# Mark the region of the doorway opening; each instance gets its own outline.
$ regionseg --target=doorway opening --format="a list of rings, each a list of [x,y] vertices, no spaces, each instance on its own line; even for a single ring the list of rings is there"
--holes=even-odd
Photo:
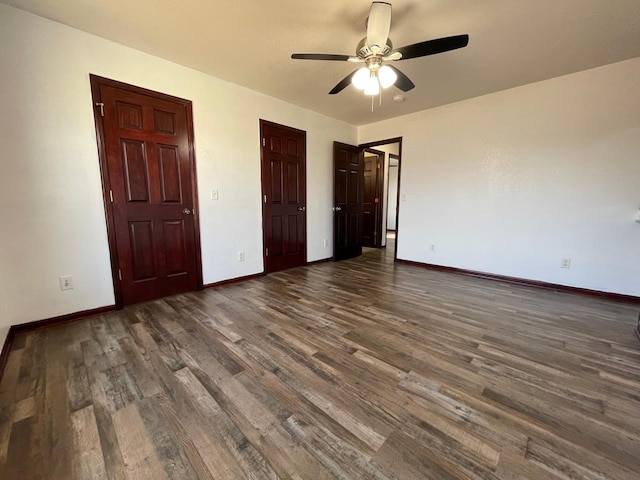
[[[384,153],[384,160],[381,168],[382,186],[382,193],[380,197],[381,208],[380,209],[381,216],[380,229],[380,242],[377,248],[392,248],[395,262],[397,258],[397,251],[399,231],[400,195],[400,180],[402,149],[402,137],[397,137],[359,145],[366,151],[373,150]]]
[[[363,247],[370,248],[377,248],[384,245],[383,234],[383,213],[384,174],[385,152],[370,148],[364,149],[364,177],[363,186],[364,190],[363,199]]]
[[[397,258],[397,242],[399,219],[399,183],[401,163],[402,137],[398,137],[355,146],[334,141],[334,241],[333,260],[338,261],[361,255],[368,242],[372,248],[386,248],[388,243],[387,228],[389,208],[394,209],[395,231],[389,231],[389,244],[393,243],[394,262]],[[390,202],[388,180],[390,162],[397,170],[395,192],[391,192],[392,198]],[[367,192],[371,193],[368,203],[375,206],[376,198],[380,206],[370,209],[368,215],[365,194]],[[367,168],[367,157],[370,161]]]

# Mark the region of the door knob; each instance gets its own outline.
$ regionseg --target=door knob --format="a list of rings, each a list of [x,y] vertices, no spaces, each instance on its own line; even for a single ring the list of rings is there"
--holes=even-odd
[[[190,215],[191,214],[191,210],[188,208],[184,208],[183,210],[183,214],[188,215]]]
[[[337,207],[333,207],[333,211],[336,212],[338,212],[342,210],[343,209],[339,206],[335,206]]]
[[[306,211],[306,207],[304,206],[300,206],[302,207],[297,207],[297,210],[302,212]]]

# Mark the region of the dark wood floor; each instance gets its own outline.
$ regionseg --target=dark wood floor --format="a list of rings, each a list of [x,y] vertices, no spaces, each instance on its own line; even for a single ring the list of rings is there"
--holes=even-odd
[[[0,388],[0,479],[241,479],[245,478],[346,479],[640,479],[640,344],[632,331],[639,308],[630,305],[393,264],[381,251],[369,251],[359,259],[290,270],[247,282],[147,303],[73,324],[21,335],[14,343]]]

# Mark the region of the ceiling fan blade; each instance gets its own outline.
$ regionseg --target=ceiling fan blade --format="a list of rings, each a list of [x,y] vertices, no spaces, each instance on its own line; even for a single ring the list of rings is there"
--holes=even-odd
[[[390,3],[384,2],[374,1],[371,6],[367,24],[367,44],[369,47],[378,46],[382,50],[386,45],[390,29],[391,19],[391,11],[392,7]]]
[[[415,85],[405,74],[395,67],[391,65],[387,65],[397,74],[397,79],[394,85],[398,88],[404,92],[406,92],[414,88]]]
[[[357,70],[350,74],[338,83],[329,93],[330,95],[336,94],[340,92],[348,86],[351,82],[353,77],[357,71]]]
[[[293,59],[316,60],[341,61],[349,61],[352,57],[348,55],[328,54],[292,54],[291,57]]]
[[[460,35],[429,40],[395,49],[393,53],[398,52],[402,54],[402,60],[403,60],[437,54],[465,47],[468,45],[469,40],[469,36],[465,34],[464,35]]]

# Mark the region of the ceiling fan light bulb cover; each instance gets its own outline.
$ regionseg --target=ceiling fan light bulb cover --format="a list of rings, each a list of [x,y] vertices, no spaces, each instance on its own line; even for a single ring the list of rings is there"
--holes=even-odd
[[[376,75],[371,75],[368,80],[367,83],[366,87],[364,90],[364,94],[367,95],[374,96],[379,94],[380,90],[380,84]]]
[[[369,68],[363,67],[354,74],[352,78],[352,84],[360,90],[364,90],[367,86],[369,81],[370,75]]]
[[[388,66],[384,65],[379,69],[378,73],[379,83],[382,88],[387,88],[391,86],[395,83],[397,79],[397,75],[393,69]]]

